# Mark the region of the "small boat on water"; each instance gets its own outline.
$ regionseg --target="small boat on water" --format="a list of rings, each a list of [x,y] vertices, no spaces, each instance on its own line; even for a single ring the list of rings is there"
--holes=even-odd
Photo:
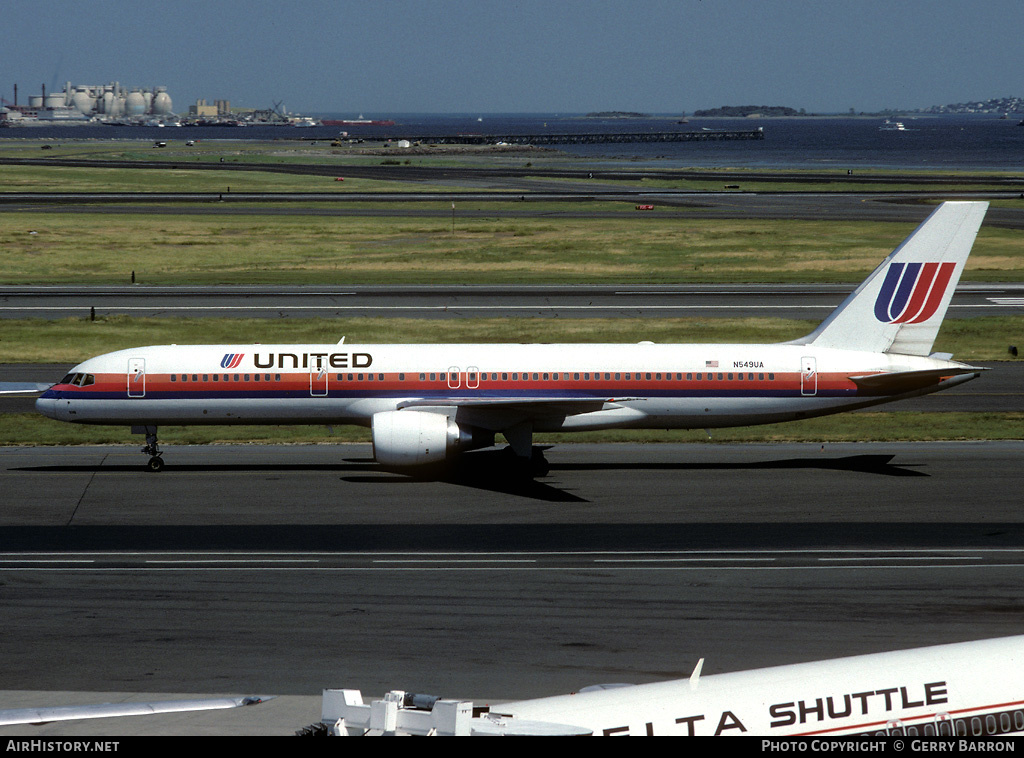
[[[880,131],[908,131],[902,122],[896,121],[891,121],[887,119],[879,128]]]

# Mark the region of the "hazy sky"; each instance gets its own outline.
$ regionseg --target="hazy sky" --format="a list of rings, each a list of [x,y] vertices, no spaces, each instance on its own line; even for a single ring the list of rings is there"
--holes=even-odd
[[[292,112],[416,113],[579,112],[622,109],[668,114],[724,105],[783,105],[818,113],[908,108],[1024,94],[1021,39],[1024,32],[1024,0],[362,0],[2,0],[0,26],[3,31],[0,94],[10,101],[17,82],[21,104],[44,85],[120,83],[140,87],[167,86],[177,112],[199,99],[227,99],[238,106],[267,107],[280,100]]]

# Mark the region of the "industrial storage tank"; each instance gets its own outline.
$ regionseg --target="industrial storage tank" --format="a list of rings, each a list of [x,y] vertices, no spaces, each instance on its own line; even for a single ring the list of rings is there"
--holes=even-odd
[[[170,97],[167,93],[165,87],[158,87],[156,93],[152,106],[152,113],[159,115],[168,115],[173,113],[172,108],[172,102]]]
[[[134,88],[130,92],[117,81],[104,85],[73,85],[69,81],[61,93],[47,92],[44,84],[42,95],[29,95],[29,107],[36,110],[50,109],[54,111],[66,111],[70,108],[86,116],[100,116],[112,118],[128,117],[138,119],[151,115],[162,118],[174,115],[172,102],[166,87]]]
[[[143,95],[137,88],[128,95],[125,105],[125,113],[129,116],[140,116],[146,114],[146,103]]]
[[[71,105],[83,114],[89,114],[94,111],[97,103],[96,98],[92,96],[86,87],[78,87],[74,95],[72,96]]]

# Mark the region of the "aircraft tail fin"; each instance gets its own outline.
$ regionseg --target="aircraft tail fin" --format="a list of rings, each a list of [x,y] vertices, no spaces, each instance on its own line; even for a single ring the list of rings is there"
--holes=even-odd
[[[868,277],[815,331],[794,343],[846,349],[925,356],[929,354],[987,209],[988,202],[944,202],[895,250]]]

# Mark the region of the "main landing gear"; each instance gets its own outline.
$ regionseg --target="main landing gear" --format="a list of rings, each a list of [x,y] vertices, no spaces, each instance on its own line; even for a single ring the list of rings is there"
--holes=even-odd
[[[159,448],[157,436],[157,427],[153,426],[138,427],[132,426],[132,433],[145,434],[146,440],[146,446],[142,448],[141,452],[150,456],[145,468],[151,472],[159,472],[163,470],[164,464],[162,457],[163,452]]]
[[[523,422],[502,432],[509,443],[508,449],[513,455],[513,470],[520,476],[531,478],[546,476],[551,469],[543,453],[543,448],[535,448],[532,444],[532,426],[527,422]]]

